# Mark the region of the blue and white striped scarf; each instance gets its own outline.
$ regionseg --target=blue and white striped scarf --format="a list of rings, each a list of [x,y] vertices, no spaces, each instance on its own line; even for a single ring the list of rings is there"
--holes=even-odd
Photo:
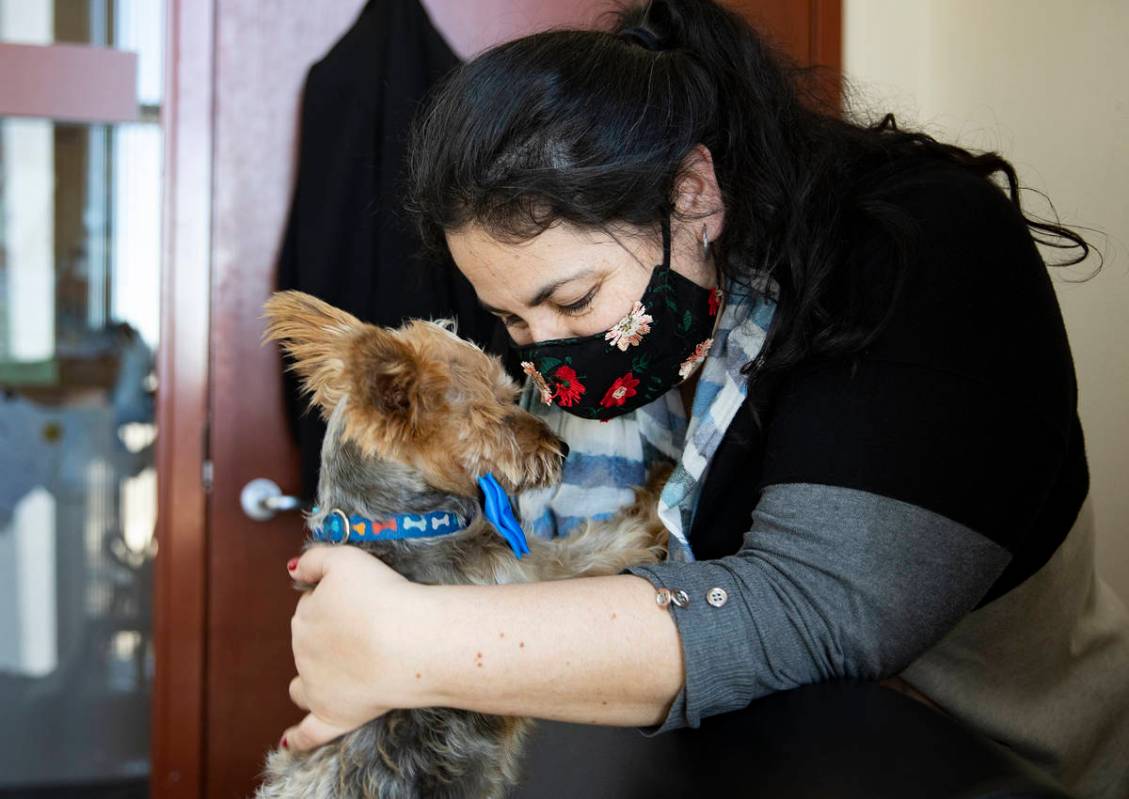
[[[543,419],[570,447],[559,485],[520,496],[519,506],[527,531],[545,538],[567,535],[585,520],[607,519],[633,500],[632,487],[643,484],[648,468],[659,459],[676,465],[660,496],[658,514],[670,533],[669,560],[694,561],[688,538],[698,496],[710,460],[747,393],[747,379],[739,370],[759,354],[776,306],[771,286],[764,278],[751,286],[730,280],[725,284],[723,308],[695,392],[688,421],[677,386],[647,405],[605,422],[583,419],[542,403],[535,387],[527,380],[519,402],[522,407]]]

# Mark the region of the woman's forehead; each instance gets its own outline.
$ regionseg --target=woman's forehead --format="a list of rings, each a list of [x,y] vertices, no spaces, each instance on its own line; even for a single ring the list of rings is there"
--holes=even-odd
[[[458,252],[470,259],[490,258],[524,262],[533,261],[552,263],[571,254],[590,250],[595,251],[610,246],[618,246],[615,236],[602,230],[579,227],[566,222],[557,222],[537,235],[523,240],[513,240],[496,236],[477,223],[469,223],[455,230],[446,232],[446,239],[454,257]]]
[[[479,225],[469,224],[446,234],[448,246],[455,263],[472,284],[482,302],[495,307],[513,307],[515,298],[526,304],[543,292],[545,286],[595,275],[603,275],[625,264],[636,262],[637,257],[631,248],[640,246],[637,240],[599,230],[586,229],[560,222],[526,241],[503,241],[493,236]]]

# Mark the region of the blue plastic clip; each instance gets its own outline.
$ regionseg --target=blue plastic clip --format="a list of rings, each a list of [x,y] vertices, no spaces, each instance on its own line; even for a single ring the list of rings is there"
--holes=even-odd
[[[478,484],[484,494],[484,514],[498,532],[509,544],[518,559],[530,551],[524,533],[513,513],[509,498],[491,472],[478,478]]]

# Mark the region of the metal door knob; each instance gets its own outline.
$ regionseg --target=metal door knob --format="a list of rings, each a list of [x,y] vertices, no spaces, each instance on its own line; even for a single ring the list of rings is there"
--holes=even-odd
[[[243,511],[251,519],[257,521],[266,521],[271,519],[279,512],[299,510],[302,504],[300,498],[284,495],[279,486],[271,480],[266,478],[256,478],[247,483],[241,491],[240,500]]]

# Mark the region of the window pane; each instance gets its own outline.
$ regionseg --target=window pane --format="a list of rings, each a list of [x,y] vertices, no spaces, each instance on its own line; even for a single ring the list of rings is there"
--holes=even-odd
[[[156,509],[154,356],[159,332],[160,228],[162,155],[156,103],[160,101],[162,19],[152,14],[163,2],[0,0],[0,40],[108,43],[141,53],[139,96],[154,111],[134,125],[77,125],[43,119],[0,118],[0,436],[0,733],[0,797],[51,787],[65,796],[145,796],[149,766],[149,724],[153,663],[151,605]],[[146,52],[157,72],[146,73]]]
[[[138,53],[138,103],[144,107],[159,106],[163,91],[163,39],[165,3],[160,0],[31,0],[0,0],[0,42],[43,45],[59,43],[107,47]]]

